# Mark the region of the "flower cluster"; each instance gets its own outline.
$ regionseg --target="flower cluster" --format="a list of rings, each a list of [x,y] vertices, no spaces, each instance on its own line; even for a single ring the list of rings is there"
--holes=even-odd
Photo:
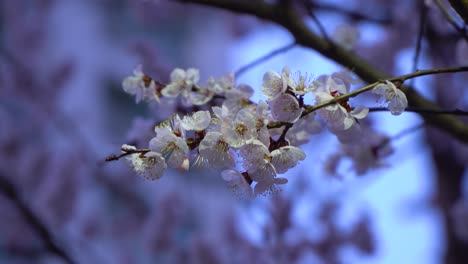
[[[334,133],[342,143],[347,143],[356,141],[360,134],[360,126],[358,120],[365,118],[370,110],[364,107],[359,107],[353,108],[347,100],[343,100],[338,103],[327,106],[318,110],[318,114],[325,122],[330,132]],[[322,103],[348,93],[352,84],[356,82],[347,72],[340,72],[342,73],[331,75],[321,75],[314,83],[314,94],[317,103]]]
[[[347,99],[334,102],[313,112],[304,112],[309,106],[304,103],[305,94],[311,93],[317,104],[330,101],[349,92],[352,84],[358,83],[347,71],[321,76],[314,81],[306,75],[299,73],[293,78],[288,67],[284,67],[280,75],[272,70],[265,73],[261,90],[267,101],[254,102],[250,99],[253,94],[253,88],[244,84],[236,85],[233,74],[219,79],[209,78],[205,86],[199,85],[199,72],[195,69],[184,70],[177,68],[171,74],[171,83],[164,85],[156,82],[141,72],[141,68],[137,68],[133,76],[125,78],[123,85],[125,91],[136,96],[137,101],[154,99],[158,102],[160,97],[174,98],[180,96],[186,105],[204,105],[217,98],[222,103],[207,110],[195,112],[182,118],[176,114],[155,128],[156,135],[150,140],[148,149],[138,152],[134,146],[122,145],[122,150],[128,154],[127,158],[136,172],[151,180],[160,178],[167,167],[188,170],[191,165],[203,166],[222,170],[221,176],[238,195],[250,198],[256,195],[278,192],[280,185],[287,183],[287,179],[277,176],[286,172],[305,159],[305,152],[299,147],[308,142],[310,136],[321,131],[323,124],[343,143],[355,142],[361,135],[360,120],[367,116],[369,109],[361,106],[353,108]],[[390,82],[376,86],[373,92],[384,96],[388,102],[391,113],[398,114],[405,109],[406,96]],[[316,112],[322,121],[316,119]]]

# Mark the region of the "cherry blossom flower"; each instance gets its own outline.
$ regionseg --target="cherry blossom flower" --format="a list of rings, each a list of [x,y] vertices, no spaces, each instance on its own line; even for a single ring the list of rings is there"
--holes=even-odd
[[[405,110],[408,105],[408,102],[405,94],[399,89],[391,82],[387,80],[385,84],[380,84],[373,88],[372,92],[376,94],[384,97],[385,102],[389,102],[387,107],[393,115],[399,115]]]
[[[272,195],[277,193],[282,190],[277,186],[280,185],[285,184],[289,181],[285,178],[269,178],[267,179],[259,182],[255,185],[254,190],[254,194],[258,196],[259,195]]]
[[[250,101],[250,97],[254,94],[254,91],[252,87],[248,85],[243,84],[239,84],[234,90],[234,88],[230,88],[225,90],[225,95],[226,99],[223,104],[225,106],[231,111],[235,113],[236,113],[241,110],[253,105]]]
[[[235,195],[241,198],[249,199],[249,200],[253,198],[254,194],[252,188],[244,176],[240,172],[230,169],[232,170],[224,170],[221,174],[223,179],[228,182],[229,188],[233,191]]]
[[[301,115],[303,110],[299,104],[298,100],[293,96],[289,94],[282,94],[267,102],[270,107],[273,118],[278,121],[293,123],[299,119]]]
[[[198,111],[189,116],[184,116],[182,120],[181,119],[181,124],[182,128],[186,130],[190,130],[201,131],[205,129],[210,125],[211,121],[211,116],[209,111]]]
[[[366,117],[370,109],[363,107],[358,107],[352,110],[350,110],[349,104],[345,105],[347,108],[340,104],[336,103],[322,108],[317,111],[320,117],[325,121],[327,125],[330,129],[335,131],[346,130],[352,127],[356,123],[356,119],[362,119]],[[327,93],[321,92],[316,92],[315,94],[317,103],[321,103],[330,100],[334,98],[333,96]]]
[[[215,77],[210,77],[208,80],[207,85],[207,89],[215,93],[216,94],[222,95],[226,91],[233,88],[235,86],[234,83],[234,73],[233,75],[232,73],[218,79],[213,78]]]
[[[192,68],[185,70],[179,68],[175,68],[172,72],[170,76],[171,82],[167,86],[163,88],[161,92],[164,96],[169,97],[177,97],[180,93],[184,98],[188,98],[192,89],[194,85],[196,85],[199,80],[199,70]]]
[[[218,132],[208,132],[200,143],[199,148],[199,153],[202,159],[206,160],[211,167],[216,168],[222,168],[231,167],[235,165],[234,156],[234,152],[229,146],[227,142],[223,140],[222,134]]]
[[[208,89],[202,88],[198,88],[189,92],[188,97],[184,98],[184,102],[188,104],[189,105],[203,105],[210,101],[213,97],[214,93]]]
[[[294,79],[293,80],[289,87],[290,87],[291,91],[297,95],[304,95],[308,92],[311,92],[313,87],[312,76],[307,74],[302,74],[301,72],[297,72],[296,74],[296,78]]]
[[[136,153],[126,157],[127,161],[129,161],[130,165],[136,173],[149,180],[154,180],[158,179],[163,176],[164,171],[167,167],[165,160],[160,153],[153,152],[148,152],[143,155]],[[127,145],[123,145],[122,148],[128,151],[135,150],[137,149],[133,146]]]
[[[285,66],[282,71],[281,77],[278,73],[273,71],[269,71],[264,74],[263,80],[262,91],[263,95],[269,99],[273,99],[283,93],[287,90],[288,86],[294,86],[294,81],[289,77],[290,73],[289,67]]]
[[[237,113],[236,117],[233,122],[223,122],[221,126],[221,132],[223,135],[226,142],[231,146],[235,148],[238,148],[252,141],[257,137],[256,122],[255,116],[247,109],[242,109]]]
[[[277,178],[276,173],[284,173],[298,164],[298,162],[305,159],[305,153],[299,148],[292,146],[287,146],[274,150],[270,153],[268,149],[261,141],[256,140],[242,147],[239,154],[243,159],[243,166],[252,180],[256,182],[255,193],[257,195],[267,192],[274,193],[277,189],[277,184],[284,184],[288,181],[283,178]]]
[[[256,124],[256,128],[258,133],[257,138],[260,141],[267,146],[270,142],[270,131],[267,127],[267,126],[272,118],[269,112],[269,108],[267,103],[263,101],[259,101],[256,107],[256,109],[255,116],[257,121]]]
[[[317,111],[319,115],[327,124],[331,131],[341,131],[349,129],[356,123],[356,119],[362,119],[366,117],[369,111],[368,108],[360,107],[353,109],[347,101],[342,101],[342,102],[333,104],[320,109]],[[344,94],[348,93],[350,87],[349,80],[344,81],[340,78],[329,76],[320,76],[314,84],[316,92],[315,91],[316,102],[319,103],[325,102]]]
[[[161,128],[157,128],[157,136],[150,140],[149,144],[149,148],[153,151],[162,154],[166,161],[169,166],[173,168],[180,168],[183,164],[186,157],[186,153],[188,153],[189,149],[184,139],[175,135],[171,129],[167,127],[163,127]]]
[[[154,80],[144,74],[142,70],[142,66],[140,64],[133,72],[134,76],[130,76],[124,79],[122,85],[124,91],[130,94],[135,96],[136,104],[143,100],[154,100],[159,101],[159,97],[157,96],[156,89],[156,85]]]

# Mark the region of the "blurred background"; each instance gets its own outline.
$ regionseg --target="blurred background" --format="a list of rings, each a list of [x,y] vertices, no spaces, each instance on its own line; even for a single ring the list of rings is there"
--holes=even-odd
[[[135,174],[124,160],[104,162],[106,156],[119,153],[121,144],[128,143],[144,149],[153,135],[153,127],[179,109],[176,101],[135,104],[135,98],[123,92],[121,83],[139,63],[153,79],[166,83],[174,67],[200,69],[202,84],[211,76],[218,78],[235,71],[259,57],[293,42],[291,34],[281,27],[249,16],[233,14],[222,10],[168,1],[132,0],[0,0],[0,263],[444,263],[451,246],[463,247],[468,242],[467,170],[468,148],[440,131],[426,127],[414,129],[425,122],[415,113],[405,113],[397,117],[385,112],[370,113],[367,126],[391,138],[392,154],[384,159],[385,166],[359,173],[354,170],[352,159],[344,156],[345,148],[326,130],[312,137],[304,149],[307,159],[284,176],[290,181],[279,194],[246,201],[234,196],[216,170],[195,169],[187,173],[169,169],[159,181],[147,181]],[[418,68],[430,68],[466,64],[468,48],[435,6],[427,1],[382,1],[356,0],[352,1],[314,1],[314,12],[333,38],[389,75],[395,76],[413,71],[420,16],[427,14]],[[284,65],[315,77],[345,69],[310,49],[293,47],[238,76],[237,82],[251,85],[255,90],[254,101],[261,100],[262,75],[269,70],[280,72]],[[466,73],[414,79],[413,84],[420,93],[444,107],[467,109],[468,97],[462,86],[467,80]],[[365,97],[352,102],[369,106],[379,106],[374,97]],[[303,18],[317,32],[317,25],[304,11]],[[454,194],[451,203],[443,203],[446,193]],[[407,129],[411,132],[398,136]]]

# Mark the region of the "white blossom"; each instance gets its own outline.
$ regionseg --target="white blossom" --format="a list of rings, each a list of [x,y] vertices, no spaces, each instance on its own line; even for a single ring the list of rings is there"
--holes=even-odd
[[[182,128],[186,130],[190,130],[201,131],[205,129],[210,125],[211,121],[211,116],[209,111],[198,111],[189,116],[184,116],[182,120],[181,119],[181,124]]]
[[[203,160],[206,160],[211,167],[216,168],[222,168],[231,167],[235,165],[234,156],[233,150],[229,147],[228,143],[224,141],[221,133],[217,132],[208,132],[200,143],[199,148],[199,154]]]
[[[254,94],[254,91],[252,87],[248,85],[244,84],[239,84],[235,89],[233,88],[228,89],[225,91],[225,95],[226,99],[223,103],[223,106],[225,106],[231,111],[235,113],[236,113],[241,110],[253,105],[250,101],[250,97]]]
[[[298,163],[300,161],[304,160],[306,156],[304,152],[299,148],[292,146],[284,146],[271,152],[271,162],[275,168],[276,172],[280,174],[287,172],[291,168],[295,167]]]
[[[148,152],[143,155],[139,153],[132,154],[126,158],[130,165],[136,173],[149,180],[154,180],[158,179],[162,176],[164,172],[167,167],[165,160],[159,153],[153,152]],[[127,145],[123,145],[121,149],[125,152],[135,150],[137,149],[133,146]]]
[[[149,77],[145,75],[142,71],[142,67],[140,64],[133,72],[134,75],[128,77],[123,80],[122,86],[125,92],[135,96],[136,104],[143,100],[153,100],[159,101],[159,98],[156,93],[156,85],[154,81]]]
[[[301,72],[297,72],[296,75],[297,77],[290,83],[290,87],[292,92],[298,95],[304,95],[308,92],[312,91],[313,86],[312,83],[312,76],[307,74],[302,74]]]
[[[341,131],[349,129],[354,125],[356,125],[356,119],[361,119],[366,117],[369,110],[363,107],[358,107],[353,110],[347,101],[343,101],[341,102],[332,104],[322,108],[317,111],[320,117],[324,120],[331,131]],[[320,76],[315,83],[315,96],[317,104],[331,100],[341,95],[348,93],[350,86],[351,80],[344,77],[345,81],[337,76],[334,77],[330,76]]]
[[[192,68],[185,70],[179,68],[175,68],[172,72],[170,76],[171,82],[167,86],[163,88],[161,92],[164,96],[169,97],[176,97],[182,93],[183,98],[188,98],[191,91],[194,85],[196,85],[199,80],[199,70]]]
[[[276,176],[276,172],[272,164],[270,163],[271,159],[270,153],[267,147],[261,142],[257,140],[255,140],[250,143],[245,145],[240,149],[239,154],[243,159],[243,167],[249,174],[254,181],[259,182]]]
[[[207,85],[207,89],[211,91],[216,94],[222,95],[226,91],[233,88],[235,86],[234,81],[234,75],[235,74],[231,73],[218,79],[213,78],[215,77],[210,77],[208,80]]]
[[[157,129],[157,136],[152,139],[149,144],[149,148],[153,151],[161,154],[165,158],[168,165],[173,168],[180,168],[183,164],[185,158],[186,153],[188,153],[189,149],[184,139],[175,135],[172,130],[167,127],[163,127]]]
[[[301,115],[303,110],[299,104],[298,100],[293,96],[289,94],[282,94],[267,102],[270,107],[273,118],[278,121],[293,123],[299,119]]]
[[[321,118],[325,121],[328,127],[335,130],[345,130],[350,128],[356,121],[350,116],[345,108],[339,104],[335,103],[319,109],[318,108],[317,112]],[[317,103],[320,103],[328,101],[334,98],[333,96],[328,93],[322,92],[316,92],[315,94]]]
[[[274,194],[278,193],[281,189],[277,186],[280,185],[285,184],[289,181],[285,178],[269,178],[267,179],[259,182],[255,185],[254,190],[255,195],[263,195]]]
[[[224,121],[221,127],[221,131],[227,143],[232,147],[237,148],[242,146],[252,141],[257,137],[256,124],[256,120],[254,115],[250,111],[246,109],[242,109],[237,113],[236,117],[233,122],[228,123]]]
[[[265,181],[275,177],[277,173],[281,174],[286,172],[291,168],[295,167],[298,163],[300,161],[305,159],[305,153],[299,148],[292,146],[285,146],[270,152],[266,146],[261,142],[255,139],[253,142],[243,146],[240,150],[239,154],[243,159],[243,167],[249,174],[254,181],[259,182]]]
[[[228,182],[229,188],[231,188],[235,195],[236,195],[241,198],[249,199],[249,200],[253,198],[253,192],[252,188],[243,175],[239,172],[235,170],[224,170],[221,174],[223,179],[227,182]]]
[[[373,88],[372,92],[378,95],[381,95],[388,104],[387,108],[390,110],[393,115],[399,115],[405,110],[408,105],[408,102],[405,94],[399,89],[391,82],[387,80],[385,84],[380,84]]]
[[[287,90],[288,86],[294,86],[294,81],[290,77],[290,71],[289,67],[285,66],[282,71],[281,77],[278,73],[273,71],[269,71],[264,74],[263,80],[262,91],[263,95],[269,99],[273,99],[283,93]]]

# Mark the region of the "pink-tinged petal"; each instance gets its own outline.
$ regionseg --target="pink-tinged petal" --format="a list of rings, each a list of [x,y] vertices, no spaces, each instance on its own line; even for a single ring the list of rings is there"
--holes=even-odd
[[[262,91],[263,95],[269,99],[275,98],[278,95],[282,92],[283,88],[283,84],[281,78],[281,77],[278,73],[271,71],[269,71],[264,74],[263,79]]]
[[[405,110],[408,105],[408,102],[406,96],[401,90],[397,90],[396,92],[396,96],[389,102],[388,108],[394,116],[395,115],[399,115]]]
[[[234,193],[234,194],[240,198],[246,199],[250,199],[249,200],[253,198],[253,192],[251,186],[247,182],[243,175],[239,172],[234,170],[224,170],[221,174],[222,178],[227,182],[228,182],[229,187]]]
[[[268,103],[270,107],[273,118],[278,121],[285,122],[293,123],[297,121],[301,115],[303,110],[300,106],[298,100],[293,96],[289,94],[281,94],[281,95],[270,101]]]
[[[286,146],[271,152],[272,159],[271,162],[274,166],[278,174],[284,173],[291,168],[295,167],[299,161],[304,160],[306,156],[304,152],[299,148],[292,146]]]

